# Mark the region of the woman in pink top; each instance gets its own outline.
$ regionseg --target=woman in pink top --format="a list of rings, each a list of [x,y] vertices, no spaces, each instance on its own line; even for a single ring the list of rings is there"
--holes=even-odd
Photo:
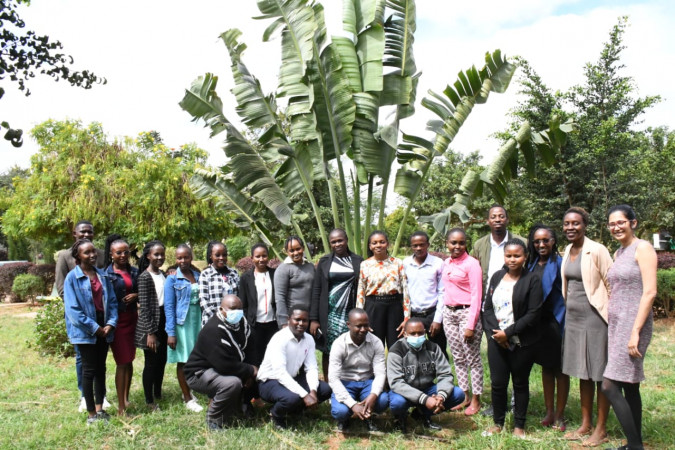
[[[478,260],[467,254],[467,236],[462,228],[454,228],[448,232],[446,244],[451,256],[443,263],[442,278],[444,293],[443,326],[452,354],[459,386],[466,394],[465,402],[452,409],[456,411],[468,406],[463,413],[468,416],[476,414],[480,409],[480,396],[483,390],[483,368],[480,352],[480,346],[483,329],[479,319],[482,295],[482,271]],[[469,401],[469,368],[471,372],[472,396]]]

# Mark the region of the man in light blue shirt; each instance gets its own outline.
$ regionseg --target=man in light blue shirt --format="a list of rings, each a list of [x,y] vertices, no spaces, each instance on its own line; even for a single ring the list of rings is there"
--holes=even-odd
[[[448,358],[446,337],[442,327],[442,310],[444,303],[443,297],[444,293],[443,285],[441,281],[443,260],[428,253],[429,245],[429,236],[423,231],[415,231],[410,238],[410,244],[413,251],[413,255],[406,257],[403,262],[408,282],[408,287],[411,305],[411,317],[417,317],[421,319],[427,332],[429,340],[439,345],[447,360]]]

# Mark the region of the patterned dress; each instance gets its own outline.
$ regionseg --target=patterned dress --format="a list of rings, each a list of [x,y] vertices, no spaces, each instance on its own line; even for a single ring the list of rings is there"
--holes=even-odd
[[[608,273],[608,279],[611,288],[610,292],[608,316],[608,361],[603,377],[616,381],[631,383],[639,383],[645,379],[643,365],[645,355],[652,336],[653,326],[653,316],[651,311],[640,332],[639,337],[638,350],[643,355],[642,359],[629,356],[628,343],[638,311],[643,289],[642,279],[639,266],[635,258],[635,252],[641,240],[636,239],[632,244],[617,251],[615,261]]]
[[[183,325],[176,323],[175,330],[177,340],[175,350],[168,348],[168,363],[186,363],[195,344],[201,328],[201,309],[199,303],[199,287],[198,283],[192,283],[191,287],[188,311]]]
[[[356,276],[352,264],[351,256],[341,257],[335,255],[330,266],[328,277],[329,288],[329,296],[328,323],[326,334],[326,348],[329,353],[333,342],[342,334],[348,331],[347,325],[346,325],[348,313],[347,307],[353,285],[353,281]]]

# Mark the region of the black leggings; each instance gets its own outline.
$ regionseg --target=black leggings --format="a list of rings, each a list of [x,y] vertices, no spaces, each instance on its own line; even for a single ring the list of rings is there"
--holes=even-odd
[[[142,377],[145,398],[146,404],[151,404],[155,403],[155,399],[160,399],[163,379],[167,360],[167,335],[165,331],[165,319],[163,307],[160,312],[160,321],[158,329],[155,335],[158,341],[157,352],[147,349],[144,350],[145,362]]]
[[[106,363],[108,349],[108,345],[106,338],[96,337],[96,342],[93,344],[76,344],[81,355],[82,367],[82,395],[84,396],[88,412],[92,413],[96,410],[95,405],[101,405],[106,394],[105,387]],[[103,313],[97,314],[97,322],[100,326],[104,322]]]
[[[369,318],[370,325],[374,335],[378,337],[384,345],[386,340],[387,350],[398,340],[398,333],[395,329],[403,322],[404,316],[402,299],[393,301],[384,301],[372,299],[372,297],[366,297],[364,308]]]
[[[624,433],[627,439],[628,448],[633,449],[643,449],[641,429],[642,411],[642,404],[640,392],[640,383],[625,383],[603,378],[601,388],[611,404],[616,416],[622,427]]]
[[[507,396],[507,389],[510,377],[512,379],[515,402],[514,409],[514,427],[524,429],[529,401],[529,377],[534,361],[536,350],[534,345],[523,347],[518,346],[512,351],[501,347],[491,338],[488,342],[488,358],[491,380],[493,415],[494,424],[503,428],[506,414]]]

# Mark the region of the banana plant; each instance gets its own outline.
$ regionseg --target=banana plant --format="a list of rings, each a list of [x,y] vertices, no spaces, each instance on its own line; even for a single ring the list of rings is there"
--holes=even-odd
[[[265,224],[272,220],[301,232],[292,206],[298,195],[307,195],[326,251],[328,246],[320,209],[313,192],[314,183],[327,183],[334,227],[344,227],[356,250],[367,251],[363,235],[368,235],[375,212],[379,213],[379,226],[383,227],[388,188],[396,159],[401,164],[394,181],[395,191],[408,199],[406,219],[435,158],[442,155],[475,105],[486,102],[489,92],[504,92],[516,68],[497,52],[487,54],[485,68],[461,72],[453,87],[448,86],[443,95],[432,93],[421,104],[441,118],[427,125],[436,135],[431,141],[400,132],[400,121],[414,114],[419,73],[415,63],[413,49],[416,20],[414,0],[343,0],[343,26],[347,36],[327,36],[322,5],[311,0],[258,0],[259,20],[271,21],[262,36],[266,42],[279,33],[281,37],[281,65],[276,91],[267,95],[259,82],[249,71],[242,58],[245,48],[236,29],[226,31],[221,37],[229,52],[237,113],[245,127],[256,130],[251,134],[242,133],[224,116],[221,101],[216,92],[217,77],[210,73],[198,78],[186,92],[180,104],[196,120],[203,120],[213,136],[225,131],[224,151],[230,160],[222,168],[197,172],[191,183],[193,189],[201,195],[219,198],[223,207],[236,212],[241,225],[252,229],[268,242],[271,238]],[[374,204],[374,187],[382,186],[380,204]],[[394,248],[397,253],[402,233],[401,225]],[[365,217],[361,217],[361,204],[365,205]]]

